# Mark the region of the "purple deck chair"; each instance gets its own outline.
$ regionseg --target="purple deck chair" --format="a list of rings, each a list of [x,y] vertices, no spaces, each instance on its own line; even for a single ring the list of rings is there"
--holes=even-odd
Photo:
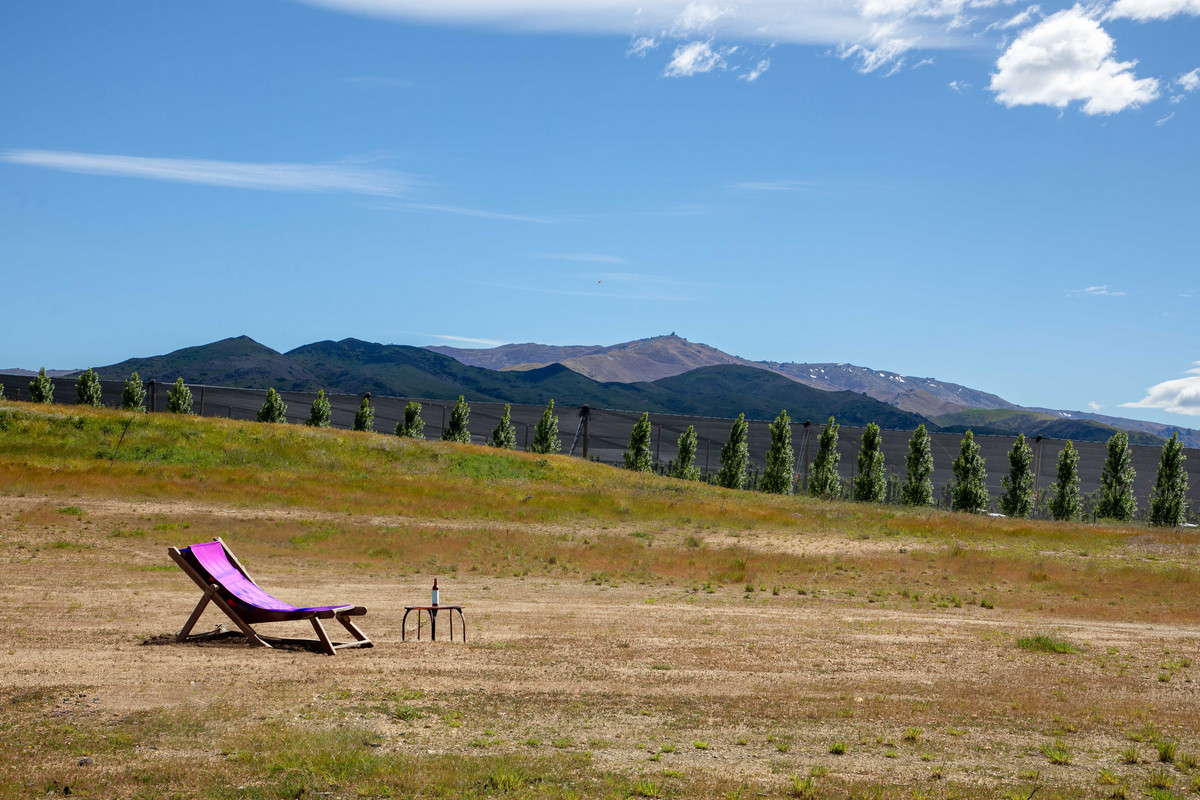
[[[211,600],[236,624],[252,646],[272,647],[250,626],[257,623],[310,620],[314,628],[323,651],[328,655],[335,655],[338,649],[353,647],[373,647],[373,642],[347,618],[366,614],[366,607],[345,605],[298,608],[283,602],[264,592],[250,577],[242,565],[219,537],[213,541],[182,548],[168,548],[169,554],[185,573],[203,590],[204,594],[183,628],[176,636],[176,642],[188,641],[193,627]],[[336,618],[351,634],[356,641],[344,643],[332,643],[319,620]],[[274,641],[310,643],[314,640],[284,640]]]

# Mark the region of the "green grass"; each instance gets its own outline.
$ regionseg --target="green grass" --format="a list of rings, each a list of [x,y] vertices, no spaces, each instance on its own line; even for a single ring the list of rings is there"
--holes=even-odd
[[[1043,652],[1061,654],[1073,654],[1079,652],[1078,648],[1069,642],[1049,635],[1039,634],[1034,636],[1017,639],[1018,646],[1022,649],[1038,652]]]

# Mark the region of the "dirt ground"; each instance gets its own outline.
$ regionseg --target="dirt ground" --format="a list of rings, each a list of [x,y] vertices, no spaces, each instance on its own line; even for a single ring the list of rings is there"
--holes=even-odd
[[[168,559],[166,546],[189,544],[220,515],[319,520],[330,515],[300,511],[222,509],[192,504],[0,495],[0,695],[50,689],[54,697],[39,713],[101,726],[140,711],[233,704],[248,718],[282,718],[297,726],[354,725],[372,732],[374,748],[422,753],[587,752],[593,769],[692,785],[737,786],[768,797],[785,795],[793,775],[813,775],[846,793],[877,786],[930,796],[1026,796],[1037,786],[1041,797],[1194,796],[1200,786],[1185,754],[1200,753],[1198,673],[1200,626],[1101,622],[972,605],[943,608],[784,592],[590,579],[576,575],[514,575],[462,564],[453,576],[440,573],[441,602],[465,605],[467,642],[447,640],[443,612],[436,641],[400,636],[404,606],[427,603],[433,574],[270,553],[262,544],[229,542],[256,580],[272,594],[299,605],[345,602],[369,607],[360,624],[376,645],[328,657],[300,649],[255,650],[228,636],[195,645],[172,640],[199,598],[199,590]],[[792,545],[808,552],[862,551],[904,546],[906,542],[856,542],[833,535]],[[1078,653],[1022,650],[1016,640],[1039,633],[1072,643]],[[311,635],[308,625],[264,626],[273,635]],[[196,631],[229,623],[210,605]],[[1174,763],[1161,762],[1154,741],[1176,743]],[[160,519],[196,520],[193,530],[154,527]],[[371,517],[353,521],[367,524],[413,524],[412,519]],[[411,705],[409,714],[381,713],[381,706]],[[139,524],[147,530],[135,537],[112,534]],[[1168,774],[1169,785],[1155,789],[1156,774]],[[40,764],[47,774],[70,765]],[[1070,756],[1051,758],[1060,744]]]

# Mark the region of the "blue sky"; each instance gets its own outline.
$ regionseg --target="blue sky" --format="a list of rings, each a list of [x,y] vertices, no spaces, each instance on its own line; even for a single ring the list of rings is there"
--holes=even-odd
[[[785,361],[841,361],[968,384],[1022,404],[1084,409],[1197,426],[1200,409],[1200,203],[1200,0],[1113,0],[1086,6],[967,0],[754,1],[680,0],[226,0],[116,3],[9,0],[0,13],[0,256],[7,299],[0,327],[0,366],[79,368],[244,334],[277,349],[346,336],[403,344],[609,343],[672,332],[745,357]]]

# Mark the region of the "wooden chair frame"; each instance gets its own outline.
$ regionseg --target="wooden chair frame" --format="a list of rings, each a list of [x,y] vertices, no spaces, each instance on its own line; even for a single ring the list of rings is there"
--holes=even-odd
[[[240,606],[236,609],[230,601],[232,595],[218,582],[210,582],[204,577],[194,556],[172,546],[167,551],[177,565],[205,592],[176,638],[179,643],[202,638],[202,635],[191,635],[191,631],[210,602],[216,605],[238,628],[252,647],[272,647],[268,640],[278,643],[319,644],[325,654],[334,656],[339,649],[358,647],[373,647],[373,642],[348,618],[367,614],[367,608],[360,606],[342,606],[319,610],[280,611],[247,605],[244,601],[233,601]],[[310,620],[318,639],[286,639],[262,636],[252,628],[254,623]],[[333,618],[347,629],[356,641],[339,643],[332,642],[320,620]],[[220,543],[229,562],[253,585],[258,585],[220,537],[213,540]]]

